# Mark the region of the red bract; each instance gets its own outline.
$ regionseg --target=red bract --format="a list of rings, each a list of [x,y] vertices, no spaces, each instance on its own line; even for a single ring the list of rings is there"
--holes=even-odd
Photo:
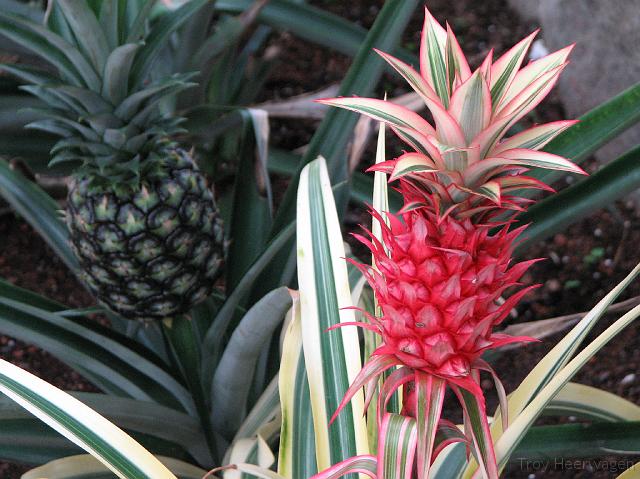
[[[371,269],[359,264],[374,291],[383,314],[380,318],[372,318],[382,337],[383,345],[374,353],[394,355],[403,365],[445,378],[466,378],[477,360],[484,351],[524,338],[513,338],[493,332],[493,328],[502,322],[512,308],[532,287],[521,289],[499,305],[500,297],[510,288],[517,285],[521,276],[535,260],[512,264],[511,253],[521,229],[509,232],[506,226],[493,235],[488,225],[475,225],[468,219],[458,220],[451,216],[441,217],[426,208],[403,213],[401,222],[397,217],[389,215],[391,227],[382,222],[382,241],[358,237],[370,247],[377,269]]]
[[[490,372],[496,381],[504,418],[506,422],[506,397],[494,371],[481,357],[485,351],[510,343],[532,340],[527,337],[513,337],[493,331],[522,297],[535,286],[522,287],[518,280],[536,259],[517,263],[512,260],[513,249],[524,227],[509,230],[510,225],[476,224],[468,217],[458,218],[452,214],[442,215],[426,201],[421,206],[406,210],[398,216],[387,214],[384,218],[373,209],[371,214],[381,225],[381,237],[355,235],[371,250],[374,267],[352,261],[362,272],[374,291],[381,313],[378,317],[367,315],[369,322],[358,324],[381,335],[381,344],[367,361],[344,397],[334,417],[364,385],[367,391],[366,404],[370,402],[381,374],[391,371],[379,391],[377,413],[379,425],[387,413],[387,403],[394,392],[404,386],[402,414],[417,418],[419,430],[429,431],[418,436],[416,454],[419,477],[427,478],[431,461],[444,445],[435,445],[435,435],[440,418],[445,389],[449,387],[456,393],[468,419],[469,393],[479,413],[480,430],[467,430],[466,442],[475,447],[483,440],[485,467],[491,477],[497,477],[497,467],[490,440],[483,393],[479,381],[481,371]],[[434,423],[422,429],[421,422],[428,419]]]

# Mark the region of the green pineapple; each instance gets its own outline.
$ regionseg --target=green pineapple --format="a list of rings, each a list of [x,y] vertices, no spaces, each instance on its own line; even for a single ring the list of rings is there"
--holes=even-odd
[[[79,165],[73,173],[68,196],[66,219],[74,249],[82,267],[85,280],[98,299],[115,312],[132,319],[160,319],[183,313],[210,294],[225,253],[222,224],[212,193],[189,153],[169,139],[178,132],[180,120],[162,115],[158,103],[191,86],[189,74],[152,79],[152,64],[168,34],[202,6],[205,0],[193,1],[151,30],[147,21],[154,1],[88,0],[54,0],[49,6],[46,26],[41,26],[20,17],[0,12],[0,33],[28,48],[55,67],[56,73],[24,66],[2,65],[2,69],[30,83],[25,89],[47,103],[49,108],[42,111],[44,119],[28,125],[63,136],[52,150],[52,163],[72,161]]]

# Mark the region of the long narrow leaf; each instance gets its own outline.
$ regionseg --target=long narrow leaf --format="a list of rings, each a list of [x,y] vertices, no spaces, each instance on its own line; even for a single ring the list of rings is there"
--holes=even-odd
[[[373,47],[388,52],[398,41],[417,4],[417,0],[391,0],[386,2],[365,40],[362,44],[338,92],[339,96],[357,95],[366,96],[372,93],[383,71],[384,60],[370,53]],[[347,165],[345,159],[345,149],[350,139],[357,120],[357,116],[345,111],[334,109],[328,112],[315,134],[303,159],[299,166],[299,171],[308,163],[320,155],[326,157],[332,181],[341,181],[347,178]],[[294,217],[294,203],[298,184],[296,175],[289,186],[274,222],[274,231],[278,231]]]
[[[509,410],[508,417],[516,418],[520,413],[558,373],[565,366],[599,318],[604,314],[607,309],[624,290],[640,273],[640,264],[621,282],[596,305],[542,360],[538,362],[532,370],[513,393],[509,397]],[[501,422],[498,414],[492,425],[492,434],[495,441],[500,436]]]
[[[250,289],[259,276],[269,264],[275,256],[287,246],[295,231],[295,223],[291,223],[271,240],[261,255],[256,260],[242,278],[236,287],[227,298],[215,319],[205,334],[202,349],[202,377],[205,390],[210,387],[215,366],[222,352],[222,343],[239,304],[249,293]]]
[[[628,325],[640,316],[640,306],[637,306],[615,322],[582,350],[561,370],[551,380],[533,399],[496,442],[496,455],[501,468],[505,465],[515,448],[522,439],[526,431],[530,427],[546,406],[561,389],[578,371],[593,356]]]
[[[8,163],[0,158],[0,194],[19,214],[27,220],[30,224],[52,248],[56,253],[67,265],[74,272],[78,271],[79,265],[71,249],[68,231],[66,227],[59,218],[57,203],[38,186],[10,168]]]
[[[152,65],[171,34],[181,27],[184,23],[201,9],[209,0],[192,0],[187,2],[180,8],[171,14],[163,15],[159,20],[152,28],[149,34],[145,39],[145,47],[136,58],[132,67],[130,85],[138,85],[147,77]]]
[[[629,422],[611,423],[598,422],[591,424],[566,424],[555,426],[543,426],[531,428],[514,452],[511,458],[511,463],[518,467],[523,461],[532,461],[547,460],[551,458],[562,458],[566,460],[579,459],[591,459],[591,464],[597,464],[599,460],[603,467],[608,461],[601,458],[613,456],[620,456],[627,459],[625,462],[627,466],[630,453],[640,450],[640,421]]]
[[[31,470],[24,474],[20,479],[39,479],[43,478],[52,479],[110,479],[114,476],[111,472],[91,455],[76,455],[56,460],[39,467]],[[169,457],[157,457],[157,460],[179,479],[200,479],[205,475],[207,471],[188,463]]]
[[[74,35],[79,41],[79,46],[87,55],[90,59],[96,72],[102,73],[108,54],[109,48],[107,41],[95,15],[86,2],[75,0],[58,0],[57,5],[64,15],[67,22]]]
[[[233,290],[247,270],[264,249],[267,242],[272,219],[272,204],[270,180],[267,171],[267,162],[269,129],[268,118],[264,110],[248,109],[239,112],[243,119],[243,127],[241,133],[238,169],[235,180],[233,206],[229,231],[233,232],[227,260],[233,267],[227,269],[227,290]]]
[[[43,59],[49,62],[54,66],[73,84],[77,86],[85,86],[94,91],[99,91],[100,81],[96,71],[76,48],[61,37],[42,26],[27,19],[1,11],[0,16],[0,33],[39,55],[43,55]]]
[[[397,414],[386,414],[381,424],[377,463],[378,467],[377,477],[380,479],[412,479],[415,452],[418,439],[418,429],[415,419]]]
[[[0,360],[0,390],[33,414],[93,455],[120,478],[129,479],[149,478],[154,479],[161,477],[169,479],[176,477],[146,450],[117,427],[76,399],[27,372],[3,360]]]
[[[309,379],[318,465],[318,469],[325,469],[336,463],[356,455],[366,454],[368,450],[366,424],[363,417],[363,398],[361,393],[339,414],[334,424],[329,428],[329,420],[361,368],[359,343],[356,329],[346,327],[340,330],[326,331],[329,327],[355,320],[352,309],[343,309],[352,306],[344,251],[339,223],[325,162],[321,157],[307,166],[302,172],[298,196],[297,231],[298,277],[302,314],[302,334],[305,362]]]
[[[178,444],[188,451],[200,464],[210,464],[212,460],[206,448],[206,443],[198,420],[178,411],[150,402],[121,398],[99,393],[92,393],[70,392],[71,395],[110,421],[133,434],[138,433]],[[26,411],[8,398],[0,398],[0,431],[10,433],[11,424],[22,424],[24,428],[21,434],[24,438],[19,440],[14,430],[14,444],[17,445],[30,433],[31,423],[42,424]],[[65,451],[73,446],[64,439],[57,436],[54,444],[62,442]],[[34,430],[33,444],[37,446],[37,434],[42,432],[40,427]],[[6,445],[6,441],[0,439],[0,457]],[[45,435],[42,439],[42,446],[46,447],[48,439]]]
[[[632,402],[612,393],[590,386],[570,382],[564,386],[560,392],[554,397],[544,411],[545,415],[575,416],[596,421],[607,421],[611,422],[624,421],[640,421],[640,407]]]
[[[271,0],[264,7],[258,16],[258,21],[279,30],[290,31],[297,36],[308,41],[331,48],[350,56],[356,55],[365,39],[367,34],[367,30],[338,16],[316,7],[300,2],[296,2],[289,0]],[[217,10],[229,13],[241,13],[252,5],[252,0],[218,0],[215,6]],[[414,55],[398,46],[387,51],[392,51],[396,56],[409,63],[418,63]]]
[[[268,294],[254,305],[243,318],[234,332],[220,361],[213,380],[211,389],[212,407],[215,412],[213,420],[216,432],[231,440],[245,417],[249,391],[256,364],[261,351],[273,334],[276,328],[282,321],[283,317],[291,305],[291,295],[286,287],[281,287]]]
[[[287,479],[308,478],[317,472],[316,450],[313,419],[311,412],[311,401],[305,361],[302,349],[302,338],[300,300],[294,297],[293,305],[290,312],[291,316],[284,338],[279,378],[279,390],[282,415],[282,420],[278,464],[278,473]]]
[[[36,345],[56,356],[61,360],[76,369],[98,385],[108,390],[110,386],[114,386],[113,394],[125,394],[136,399],[157,401],[177,408],[182,407],[189,412],[193,412],[193,404],[190,396],[183,386],[147,354],[146,359],[139,350],[133,349],[133,344],[128,345],[116,334],[103,327],[83,321],[79,318],[70,319],[45,309],[4,297],[0,297],[0,330],[17,338]],[[14,289],[4,284],[5,288]]]
[[[544,151],[566,157],[578,162],[582,161],[599,148],[607,143],[640,120],[640,82],[580,117],[579,122],[565,131],[545,146]],[[547,172],[536,171],[533,175],[550,185],[562,175],[552,171]]]
[[[523,243],[519,245],[519,251],[536,242],[564,229],[568,225],[621,198],[640,187],[640,147],[636,147],[622,156],[606,165],[589,177],[540,202],[518,217],[523,224],[531,224],[523,234]]]

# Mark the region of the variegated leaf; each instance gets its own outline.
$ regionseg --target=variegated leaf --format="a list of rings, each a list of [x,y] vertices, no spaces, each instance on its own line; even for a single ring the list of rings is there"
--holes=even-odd
[[[529,48],[538,31],[538,29],[527,37],[516,44],[491,65],[490,84],[492,102],[494,110],[497,106],[516,75]]]
[[[578,122],[577,120],[563,120],[535,126],[527,129],[497,144],[488,152],[487,156],[492,157],[499,157],[499,153],[510,149],[519,148],[538,150],[544,147],[550,141],[565,130]]]
[[[485,479],[498,479],[498,471],[495,451],[486,413],[484,398],[476,396],[467,390],[460,388],[457,393],[464,410],[465,418],[465,429],[468,423],[469,428],[469,432],[473,439],[471,444],[475,452],[475,457],[479,461],[479,465]]]
[[[437,172],[438,170],[432,160],[428,157],[419,153],[405,153],[398,158],[391,175],[390,180],[396,180],[408,174],[415,173]]]
[[[496,111],[502,108],[503,105],[506,105],[522,91],[543,75],[554,70],[565,63],[574,45],[571,45],[532,62],[521,70],[519,70],[508,87],[502,99],[496,106]]]
[[[627,326],[640,316],[640,306],[637,306],[616,321],[583,349],[570,361],[535,395],[531,401],[513,421],[508,428],[496,442],[495,447],[497,460],[501,468],[505,466],[509,458],[528,430],[553,398],[586,363],[601,349]],[[468,473],[465,477],[472,477]]]
[[[557,170],[586,175],[584,170],[572,162],[563,157],[553,154],[541,151],[535,151],[527,149],[517,148],[501,152],[499,158],[511,161],[518,162],[517,164]],[[492,161],[492,159],[488,159],[487,161]]]
[[[415,377],[417,436],[417,477],[420,479],[428,479],[432,455],[435,447],[435,439],[443,405],[444,397],[447,383],[443,380],[416,370]]]
[[[449,111],[459,124],[464,134],[467,144],[471,142],[479,133],[487,127],[491,118],[491,99],[488,85],[480,72],[476,71],[473,75],[456,90],[452,96]]]
[[[447,77],[449,92],[453,93],[454,89],[459,84],[465,83],[472,74],[465,56],[459,44],[448,23],[447,22],[446,29],[447,37],[445,47],[445,54]]]
[[[367,434],[362,393],[356,393],[353,400],[336,418],[335,424],[329,427],[329,418],[338,408],[342,399],[361,369],[360,350],[357,331],[352,327],[344,327],[337,330],[327,330],[342,323],[353,323],[355,319],[352,307],[342,235],[325,161],[319,158],[305,167],[301,174],[298,192],[297,219],[298,280],[300,288],[302,338],[305,362],[309,383],[315,435],[318,469],[324,469],[349,457],[368,453]]]
[[[424,135],[435,135],[435,130],[429,123],[416,113],[406,108],[387,101],[367,98],[347,97],[343,98],[338,98],[317,100],[318,102],[351,110],[368,116],[378,121],[381,121],[401,130],[414,130]]]
[[[380,435],[377,460],[377,477],[381,479],[412,479],[414,460],[416,450],[417,438],[418,433],[415,419],[401,415],[388,413],[383,418],[380,430]]]
[[[113,477],[112,473],[99,461],[94,457],[88,454],[68,456],[60,459],[54,460],[36,468],[30,470],[21,476],[21,479],[81,479]],[[183,461],[168,457],[159,456],[157,459],[174,474],[181,479],[201,479],[208,472],[203,469]]]
[[[349,458],[331,467],[312,477],[311,479],[337,479],[348,474],[357,473],[367,475],[373,479],[377,479],[377,462],[376,457],[369,455],[362,455]]]
[[[420,53],[420,71],[422,76],[429,84],[439,96],[444,107],[448,107],[449,97],[449,91],[447,83],[447,75],[445,55],[445,49],[447,36],[446,32],[425,6],[425,18],[421,36]]]
[[[560,75],[567,63],[563,63],[552,69],[541,74],[523,88],[517,91],[514,96],[497,108],[494,118],[500,119],[506,117],[512,117],[512,124],[520,119],[538,105],[546,96],[555,85]]]
[[[154,479],[160,477],[170,479],[177,479],[170,471],[149,452],[115,425],[76,399],[35,376],[3,360],[0,360],[0,391],[5,394],[51,427],[88,452],[119,477],[125,479]]]
[[[278,464],[278,474],[287,479],[292,479],[301,477],[305,478],[317,473],[315,438],[313,430],[313,420],[311,412],[309,387],[302,348],[302,339],[299,296],[294,295],[291,311],[291,317],[284,336],[279,374],[279,390],[282,420]]]
[[[438,96],[431,86],[414,68],[389,54],[376,49],[375,51],[393,67],[397,71],[398,71],[409,84],[415,92],[419,94],[424,99],[428,99],[432,101],[441,102]]]

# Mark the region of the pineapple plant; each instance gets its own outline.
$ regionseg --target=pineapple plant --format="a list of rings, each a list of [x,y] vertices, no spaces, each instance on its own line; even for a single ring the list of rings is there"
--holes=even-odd
[[[74,251],[82,267],[81,275],[100,302],[125,318],[146,320],[167,318],[185,312],[209,295],[220,269],[225,250],[222,222],[212,192],[190,153],[171,139],[180,131],[180,119],[164,114],[161,106],[178,93],[194,85],[189,73],[155,78],[153,65],[166,36],[150,35],[148,25],[153,2],[90,2],[83,0],[51,0],[44,26],[12,14],[0,12],[0,32],[36,54],[53,68],[43,69],[14,64],[0,66],[3,71],[15,75],[30,85],[22,87],[49,106],[40,112],[44,118],[28,126],[62,136],[52,150],[52,164],[71,161],[75,165],[69,187],[65,216]],[[183,9],[173,28],[199,10],[206,2],[198,1]]]
[[[552,189],[526,173],[532,166],[583,174],[583,170],[565,158],[539,150],[574,122],[562,121],[535,126],[507,138],[508,131],[548,94],[565,65],[570,46],[520,68],[535,33],[524,39],[494,62],[492,51],[473,73],[450,27],[442,28],[426,9],[420,49],[420,71],[385,53],[377,52],[410,83],[432,114],[435,126],[414,112],[384,100],[365,98],[339,98],[320,100],[326,104],[353,110],[385,123],[412,148],[396,159],[376,164],[372,170],[388,174],[390,181],[397,181],[405,205],[398,215],[371,210],[380,234],[357,237],[371,250],[374,268],[354,261],[374,291],[380,314],[376,316],[365,313],[366,322],[355,323],[378,334],[381,342],[353,382],[334,414],[334,419],[363,386],[367,388],[367,408],[381,374],[387,374],[377,399],[378,425],[384,422],[390,397],[397,389],[404,389],[402,414],[417,418],[418,436],[416,451],[419,478],[428,478],[431,461],[438,452],[434,445],[446,388],[453,390],[464,410],[466,436],[455,439],[467,442],[472,447],[486,477],[499,477],[479,374],[488,371],[496,381],[503,411],[507,400],[494,370],[481,358],[484,352],[512,342],[529,341],[528,337],[513,337],[493,331],[533,285],[513,292],[525,270],[537,260],[513,263],[512,255],[517,239],[525,227],[512,229],[513,217],[533,201],[521,194],[525,188]],[[317,477],[328,477],[328,470]],[[504,300],[505,292],[513,293]]]

